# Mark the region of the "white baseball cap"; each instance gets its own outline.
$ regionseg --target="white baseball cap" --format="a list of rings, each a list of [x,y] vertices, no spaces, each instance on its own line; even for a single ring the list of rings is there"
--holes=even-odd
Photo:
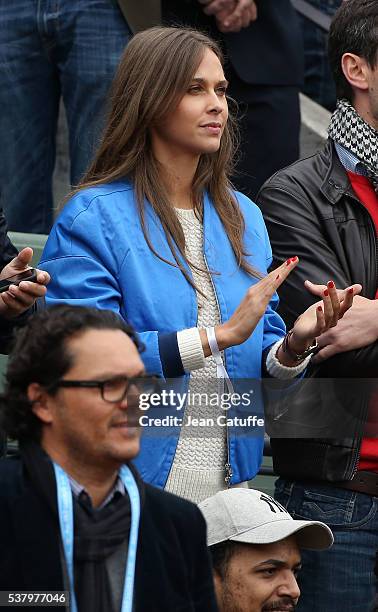
[[[329,548],[334,540],[331,529],[320,521],[294,520],[284,507],[272,497],[255,489],[234,488],[219,492],[201,502],[199,507],[207,522],[208,547],[226,540],[252,544],[267,544],[276,542],[295,534],[299,548],[322,550]]]

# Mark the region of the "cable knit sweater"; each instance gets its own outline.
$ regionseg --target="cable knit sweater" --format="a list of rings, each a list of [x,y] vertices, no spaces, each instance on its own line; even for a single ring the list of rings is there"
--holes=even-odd
[[[185,371],[191,372],[189,387],[189,401],[186,406],[184,419],[174,459],[165,488],[169,491],[197,503],[227,487],[225,465],[227,461],[227,428],[216,424],[216,418],[222,409],[221,405],[207,406],[197,395],[201,393],[213,397],[224,392],[223,379],[217,380],[216,365],[213,357],[204,358],[199,329],[214,326],[220,323],[220,317],[217,299],[203,253],[203,224],[196,216],[193,210],[175,209],[185,236],[185,249],[197,290],[198,313],[197,328],[179,331],[177,335],[180,354]],[[266,366],[269,374],[280,379],[290,379],[298,375],[306,368],[311,356],[295,367],[285,367],[275,357],[282,340],[273,345],[268,355]],[[196,427],[185,425],[194,418],[210,418],[215,425]],[[246,482],[235,486],[247,486]]]
[[[213,418],[215,422],[221,408],[217,406],[206,406],[198,400],[186,405],[184,424],[182,428],[175,456],[166,486],[167,490],[197,503],[226,487],[225,476],[225,464],[227,460],[226,428],[221,426],[201,427],[185,426],[190,418]],[[217,325],[220,321],[218,305],[210,275],[206,270],[206,264],[203,254],[203,230],[201,221],[196,217],[193,210],[175,209],[184,233],[186,245],[186,255],[189,261],[201,270],[191,267],[195,285],[204,294],[197,291],[198,311],[197,328],[203,328]],[[189,399],[196,393],[215,394],[224,390],[218,386],[224,382],[216,380],[216,366],[214,358],[210,357],[204,360],[204,367],[194,370],[190,362],[196,354],[196,337],[190,329],[191,334],[180,334],[178,340],[184,368],[191,371],[189,390]]]

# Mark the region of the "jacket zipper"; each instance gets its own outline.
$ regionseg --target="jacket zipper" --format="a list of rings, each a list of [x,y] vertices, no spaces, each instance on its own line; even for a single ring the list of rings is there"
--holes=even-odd
[[[359,444],[358,449],[355,455],[355,460],[353,465],[351,479],[349,480],[353,479],[356,474],[358,470],[359,460],[360,462],[361,449],[362,441],[362,437],[361,437],[358,442]]]
[[[227,424],[226,427],[226,437],[227,457],[227,461],[225,464],[225,482],[228,489],[230,486],[230,482],[233,475],[230,459],[229,431]],[[203,250],[203,255],[205,263],[213,289],[216,300],[218,310],[221,323],[223,322],[218,297],[213,279],[210,271],[205,253]],[[224,364],[226,369],[227,369],[226,355],[223,351]]]

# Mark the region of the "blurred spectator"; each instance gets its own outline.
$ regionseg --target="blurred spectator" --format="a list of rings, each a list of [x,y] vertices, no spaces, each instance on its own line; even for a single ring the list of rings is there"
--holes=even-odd
[[[299,131],[300,127],[299,88],[302,83],[302,41],[299,26],[290,0],[265,0],[254,3],[250,0],[239,0],[237,4],[245,5],[244,22],[241,18],[227,27],[227,14],[235,10],[235,0],[212,0],[208,2],[196,0],[162,0],[163,21],[168,24],[184,24],[200,28],[206,31],[222,45],[230,63],[226,68],[226,75],[230,83],[229,93],[240,105],[241,125],[241,156],[236,168],[237,172],[233,179],[235,187],[253,199],[261,185],[272,173],[297,159],[299,155]]]
[[[1,205],[6,211],[10,230],[48,234],[53,220],[52,177],[55,161],[55,140],[60,97],[64,103],[68,124],[72,184],[76,184],[86,170],[102,126],[102,116],[109,86],[120,56],[130,36],[130,31],[115,0],[63,0],[59,2],[30,0],[2,0],[0,7],[0,105],[1,109],[0,128],[0,171]]]
[[[311,548],[319,551],[329,548],[333,541],[332,531],[323,523],[310,521],[294,520],[286,510],[269,495],[253,489],[234,489],[221,492],[203,501],[199,506],[206,519],[208,531],[208,544],[213,562],[213,573],[219,612],[254,612],[283,611],[292,612],[296,606],[300,593],[297,582],[297,575],[301,568],[300,548]]]
[[[82,612],[166,612],[176,610],[196,612],[215,612],[216,604],[206,541],[206,523],[195,505],[144,483],[131,463],[139,451],[138,394],[154,383],[145,375],[134,332],[113,312],[77,307],[59,307],[36,314],[21,331],[8,364],[6,389],[0,404],[0,419],[5,431],[20,444],[20,455],[0,462],[0,591],[70,591],[70,610]]]
[[[341,5],[332,23],[329,40],[330,59],[339,100],[329,128],[330,139],[318,153],[276,173],[263,187],[258,198],[269,232],[276,264],[293,251],[299,255],[299,264],[280,290],[281,313],[288,326],[292,325],[299,313],[327,291],[325,284],[331,273],[338,287],[360,282],[363,290],[337,328],[326,333],[319,341],[320,350],[309,373],[315,384],[306,386],[295,407],[292,397],[288,415],[287,430],[283,433],[284,419],[278,421],[279,430],[272,444],[275,471],[281,476],[276,485],[276,498],[297,516],[325,521],[334,530],[335,542],[332,550],[320,556],[307,552],[300,585],[302,593],[299,610],[317,612],[354,612],[367,609],[374,596],[376,585],[373,568],[378,541],[378,434],[376,417],[378,397],[374,392],[378,371],[377,278],[378,190],[378,3],[374,0],[348,0]],[[326,426],[320,414],[335,416],[336,426],[332,432]],[[319,285],[306,284],[313,294],[303,294],[303,283],[310,278]],[[319,435],[314,434],[314,421],[310,422],[311,414],[317,416]],[[346,417],[351,417],[351,429],[341,432]],[[307,424],[307,439],[297,429]]]
[[[327,49],[327,32],[315,24],[309,19],[300,15],[300,21],[304,39],[305,69],[305,79],[303,91],[305,94],[324,107],[333,112],[336,105],[336,91],[329,64]],[[307,0],[307,2],[324,13],[329,16],[333,16],[338,8],[341,4],[343,0]]]

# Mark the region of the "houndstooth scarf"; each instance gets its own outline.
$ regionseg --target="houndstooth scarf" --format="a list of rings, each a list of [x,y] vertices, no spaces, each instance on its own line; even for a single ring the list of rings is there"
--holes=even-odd
[[[368,124],[356,111],[349,101],[345,99],[338,100],[337,108],[332,115],[330,124],[328,130],[329,137],[334,141],[340,144],[358,158],[364,166],[367,174],[374,186],[375,191],[378,193],[378,131]]]

